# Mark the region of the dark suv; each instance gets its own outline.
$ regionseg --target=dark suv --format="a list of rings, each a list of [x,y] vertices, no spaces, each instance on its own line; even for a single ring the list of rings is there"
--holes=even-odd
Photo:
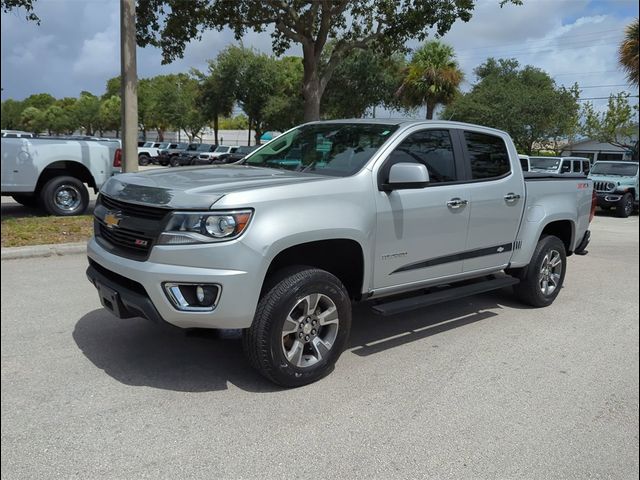
[[[183,152],[188,148],[189,144],[187,143],[174,143],[165,148],[159,150],[158,156],[153,158],[153,163],[165,166],[169,165],[170,161],[172,157],[179,154]]]
[[[212,162],[214,164],[223,164],[234,163],[243,159],[247,155],[256,149],[261,145],[255,145],[253,146],[241,146],[234,152],[227,153],[221,155]]]
[[[215,150],[216,146],[211,144],[203,144],[193,143],[188,145],[188,146],[185,150],[170,158],[169,164],[173,167],[188,165],[192,164],[194,158],[195,158],[200,154],[204,152],[211,152]]]

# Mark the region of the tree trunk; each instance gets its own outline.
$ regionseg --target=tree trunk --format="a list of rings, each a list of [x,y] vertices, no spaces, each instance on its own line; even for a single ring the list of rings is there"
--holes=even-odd
[[[315,55],[313,47],[303,47],[303,65],[304,69],[303,84],[304,110],[304,122],[315,121],[320,120],[320,104],[323,92],[318,70],[319,62],[320,57]]]
[[[250,146],[251,144],[251,136],[252,122],[252,118],[250,117],[248,117],[248,141],[247,145]]]
[[[214,134],[215,144],[218,145],[219,143],[218,130],[219,132],[219,119],[218,115],[215,115],[213,119],[213,124]]]
[[[434,111],[436,105],[435,104],[431,102],[427,102],[426,105],[426,119],[428,120],[432,120]]]
[[[255,145],[260,145],[260,139],[262,135],[262,131],[261,128],[262,128],[259,121],[256,121],[255,123],[256,125],[254,130],[255,132],[254,137],[255,141]]]

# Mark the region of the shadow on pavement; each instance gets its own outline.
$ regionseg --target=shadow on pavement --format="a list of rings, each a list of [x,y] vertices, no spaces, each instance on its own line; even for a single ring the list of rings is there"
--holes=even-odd
[[[249,392],[276,392],[282,390],[262,377],[250,367],[243,355],[239,331],[198,330],[185,332],[175,328],[157,325],[143,319],[118,319],[105,310],[101,309],[90,312],[78,321],[73,333],[73,338],[86,357],[95,365],[116,380],[126,385],[143,386],[177,391],[198,392],[226,390],[229,383]],[[509,291],[505,290],[439,305],[405,314],[388,317],[375,316],[366,305],[355,306],[352,328],[346,354],[351,353],[361,356],[367,356],[427,338],[436,334],[497,316],[495,310],[504,305],[524,308],[511,298]]]
[[[14,202],[8,203],[2,202],[0,209],[2,219],[32,217],[44,217],[49,215],[44,210],[37,208],[26,207]],[[92,214],[95,207],[95,200],[91,200],[85,214],[90,215]]]

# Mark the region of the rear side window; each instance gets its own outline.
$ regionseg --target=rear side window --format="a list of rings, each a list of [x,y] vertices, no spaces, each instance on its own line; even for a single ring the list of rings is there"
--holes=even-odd
[[[387,182],[390,169],[392,165],[402,162],[415,163],[420,163],[426,166],[429,174],[431,184],[437,183],[450,182],[457,180],[453,149],[449,130],[423,130],[409,135],[389,156],[381,172],[383,184]]]
[[[574,161],[573,164],[573,173],[581,173],[581,161]]]
[[[504,176],[510,172],[510,164],[508,152],[505,143],[500,137],[474,132],[465,131],[464,136],[470,163],[472,179],[477,180],[482,180],[495,178]]]
[[[590,162],[586,160],[584,161],[583,162],[583,171],[586,175],[587,174],[590,172]]]

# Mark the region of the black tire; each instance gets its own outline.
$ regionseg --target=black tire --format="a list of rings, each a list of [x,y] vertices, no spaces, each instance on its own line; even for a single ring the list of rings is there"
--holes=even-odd
[[[40,202],[45,211],[51,215],[62,216],[70,216],[83,214],[89,206],[89,194],[86,187],[81,181],[74,177],[66,176],[52,178],[46,183],[43,188],[40,195]]]
[[[625,193],[618,204],[616,206],[616,216],[620,218],[626,218],[632,214],[634,210],[634,199],[632,193]]]
[[[284,387],[297,387],[317,381],[330,373],[346,345],[351,325],[351,303],[345,288],[335,276],[323,270],[307,267],[295,267],[280,272],[277,277],[271,279],[258,304],[252,326],[243,332],[243,348],[250,364],[269,380]],[[328,314],[334,307],[337,314],[333,324],[321,326],[323,314]],[[296,330],[288,335],[284,333],[286,317],[296,317],[296,322],[287,321],[290,329],[292,325]],[[297,364],[292,363],[285,352],[289,342],[293,359],[297,358],[294,352],[300,352]],[[316,338],[326,340],[330,337],[327,343],[331,345],[327,351],[324,342],[318,342],[324,346],[322,350],[314,346]],[[309,316],[305,316],[313,300],[306,299],[318,297],[315,309]],[[317,323],[316,330],[309,330]],[[295,345],[303,346],[295,350]]]
[[[38,207],[38,202],[39,200],[37,196],[33,194],[17,194],[11,196],[17,202],[25,207],[34,208]]]
[[[520,301],[535,308],[550,306],[558,295],[562,287],[564,280],[567,266],[565,244],[557,237],[549,235],[550,236],[543,236],[539,241],[535,249],[530,263],[527,267],[510,272],[521,280],[514,288],[515,292]],[[545,277],[549,277],[548,272],[543,271],[545,262],[547,255],[554,257],[552,252],[556,252],[559,256],[561,269],[558,279],[554,280],[555,286],[551,292],[545,294],[542,290],[542,283]],[[547,281],[548,287],[551,282]]]
[[[178,158],[175,157],[170,160],[169,165],[172,167],[177,167],[181,165],[180,160],[179,162]]]
[[[149,155],[145,153],[142,153],[138,155],[138,162],[140,166],[145,166],[149,165],[150,161],[150,157]]]

